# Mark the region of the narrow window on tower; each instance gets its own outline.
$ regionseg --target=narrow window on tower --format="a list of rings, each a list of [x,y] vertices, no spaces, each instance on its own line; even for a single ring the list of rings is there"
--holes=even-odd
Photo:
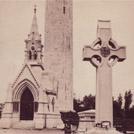
[[[32,58],[32,54],[30,50],[29,52],[29,58],[31,61]]]
[[[34,51],[34,58],[36,61],[37,57],[37,53],[38,52]]]
[[[63,6],[63,11],[64,15],[66,12],[66,8],[67,7]]]

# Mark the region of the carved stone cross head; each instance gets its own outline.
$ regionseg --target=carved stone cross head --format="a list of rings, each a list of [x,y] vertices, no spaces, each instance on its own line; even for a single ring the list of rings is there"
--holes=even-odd
[[[99,20],[98,22],[97,31],[97,39],[93,42],[91,46],[85,46],[83,49],[83,60],[88,61],[90,61],[95,67],[99,67],[103,65],[104,64],[106,64],[111,67],[112,66],[118,61],[118,62],[123,61],[126,57],[126,48],[124,46],[120,47],[117,44],[112,38],[112,34],[110,25],[110,21]]]

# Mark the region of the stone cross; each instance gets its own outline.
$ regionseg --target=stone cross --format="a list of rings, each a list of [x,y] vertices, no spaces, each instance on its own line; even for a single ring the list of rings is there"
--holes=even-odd
[[[106,21],[100,20],[98,21],[97,32],[97,38],[93,43],[91,46],[85,46],[83,49],[83,60],[86,61],[90,61],[92,65],[96,67],[96,73],[97,71],[96,78],[97,76],[96,89],[96,123],[101,123],[105,121],[111,122],[110,123],[112,128],[113,124],[113,113],[112,94],[112,67],[116,62],[120,62],[126,59],[126,50],[124,46],[120,47],[117,44],[112,38],[111,33],[110,21]]]

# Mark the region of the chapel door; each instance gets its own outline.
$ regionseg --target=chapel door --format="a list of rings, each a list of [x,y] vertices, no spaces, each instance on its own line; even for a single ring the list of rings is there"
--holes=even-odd
[[[27,87],[22,94],[20,102],[20,120],[33,120],[34,114],[34,100],[33,96],[31,92]]]

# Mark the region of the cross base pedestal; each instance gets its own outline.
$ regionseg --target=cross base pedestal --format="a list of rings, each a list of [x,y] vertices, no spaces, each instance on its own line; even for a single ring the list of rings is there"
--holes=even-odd
[[[122,133],[118,131],[114,128],[107,129],[101,128],[94,128],[90,130],[88,130],[86,134],[122,134]]]

